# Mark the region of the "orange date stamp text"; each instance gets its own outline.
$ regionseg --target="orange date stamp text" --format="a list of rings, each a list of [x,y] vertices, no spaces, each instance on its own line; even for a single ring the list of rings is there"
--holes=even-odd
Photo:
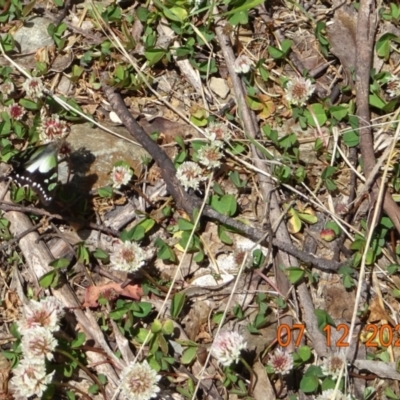
[[[384,324],[380,326],[373,324],[367,324],[364,329],[364,333],[366,333],[368,338],[365,342],[365,347],[390,347],[388,346],[400,347],[400,324],[393,327],[388,324]],[[281,324],[277,330],[277,342],[282,347],[287,347],[293,340],[296,347],[299,347],[303,338],[305,330],[305,324],[295,324],[291,327],[287,324]],[[327,347],[332,345],[332,330],[338,331],[341,335],[339,339],[334,343],[336,347],[348,347],[349,345],[348,341],[349,325],[345,324],[340,324],[335,327],[328,325],[325,326],[322,330],[325,335]],[[397,339],[393,342],[396,333]]]

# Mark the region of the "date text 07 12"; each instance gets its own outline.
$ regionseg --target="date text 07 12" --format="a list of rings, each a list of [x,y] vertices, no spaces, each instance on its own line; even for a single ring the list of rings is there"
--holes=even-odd
[[[365,347],[388,347],[392,345],[395,347],[400,347],[400,325],[396,325],[394,328],[387,324],[379,326],[372,324],[367,324],[364,330],[368,338],[365,343]],[[288,324],[283,324],[278,327],[277,334],[277,342],[282,347],[286,347],[292,342],[292,331],[298,331],[298,335],[293,337],[295,340],[295,346],[299,347],[302,341],[305,329],[304,324],[293,324],[292,329]],[[327,346],[331,346],[331,330],[334,329],[339,332],[341,332],[341,336],[334,345],[337,347],[348,347],[349,345],[347,339],[349,331],[349,326],[346,324],[340,324],[335,327],[328,325],[326,325],[322,330],[325,334]],[[393,337],[397,331],[397,339],[393,344]]]

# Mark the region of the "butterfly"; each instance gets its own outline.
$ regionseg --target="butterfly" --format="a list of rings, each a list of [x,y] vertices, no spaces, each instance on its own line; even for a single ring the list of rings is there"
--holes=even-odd
[[[38,196],[42,205],[48,205],[53,201],[54,193],[58,183],[58,153],[62,145],[62,142],[53,142],[51,143],[29,148],[13,157],[9,160],[14,170],[7,177],[22,187],[30,187]]]

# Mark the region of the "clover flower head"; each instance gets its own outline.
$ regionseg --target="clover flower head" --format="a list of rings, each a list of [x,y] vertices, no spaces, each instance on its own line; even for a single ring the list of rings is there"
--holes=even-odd
[[[387,81],[386,90],[390,97],[396,97],[400,96],[400,79],[398,76],[391,74]]]
[[[24,108],[18,104],[14,103],[8,107],[8,112],[12,120],[20,120],[24,116],[25,112]]]
[[[217,168],[221,165],[220,159],[222,158],[222,154],[221,153],[220,148],[212,144],[208,145],[206,145],[201,148],[198,152],[198,156],[199,162],[203,165],[208,169],[212,169]]]
[[[35,360],[41,360],[46,358],[51,361],[54,358],[53,353],[57,345],[57,341],[54,337],[52,333],[45,328],[41,327],[36,327],[26,331],[21,341],[21,349],[23,354],[26,359]]]
[[[297,77],[288,81],[285,91],[286,93],[286,98],[289,103],[296,105],[301,106],[305,105],[308,99],[314,92],[315,88],[311,81],[302,77]]]
[[[275,373],[279,373],[283,375],[290,373],[293,367],[293,358],[290,354],[285,352],[280,349],[277,349],[274,354],[270,357],[269,364],[273,369],[274,369]]]
[[[30,97],[33,99],[38,99],[44,95],[44,86],[42,80],[39,78],[33,77],[28,79],[24,82],[22,86],[26,93],[28,97]]]
[[[63,138],[67,136],[69,132],[69,129],[67,123],[59,118],[59,115],[54,114],[50,117],[43,117],[40,125],[38,129],[39,131],[39,137],[42,143],[44,144],[56,141]]]
[[[239,74],[245,74],[249,72],[252,64],[251,60],[244,54],[240,54],[236,59],[234,63],[234,71]]]
[[[202,175],[202,170],[198,164],[190,161],[188,161],[181,164],[178,168],[176,174],[177,178],[185,189],[193,188],[196,191],[199,187],[200,182],[207,178]]]
[[[3,95],[7,97],[13,92],[15,88],[13,83],[10,81],[9,81],[2,83],[0,86],[0,92],[4,94]]]
[[[49,374],[46,374],[46,370],[44,362],[39,362],[28,359],[22,359],[16,368],[12,370],[13,376],[10,381],[10,388],[16,399],[26,399],[35,395],[41,398],[48,385],[52,382],[53,376],[55,371]]]
[[[346,362],[344,354],[333,354],[324,359],[321,367],[323,374],[327,376],[331,376],[334,379],[338,378],[341,368],[346,365]]]
[[[63,305],[58,299],[52,296],[48,296],[40,301],[31,300],[25,307],[24,305],[23,317],[17,321],[17,325],[20,332],[23,335],[31,329],[38,327],[42,327],[51,332],[55,331],[59,329],[59,321],[64,314]]]
[[[220,147],[224,146],[223,145],[223,141],[229,141],[231,138],[231,133],[228,126],[224,123],[220,122],[214,122],[209,124],[209,125],[205,130],[205,137],[212,142],[215,146]]]
[[[219,334],[219,335],[215,340],[211,348],[211,352],[218,362],[227,367],[233,363],[237,363],[239,359],[241,351],[246,348],[246,343],[243,338],[238,332],[232,331],[226,331]]]
[[[133,175],[132,171],[129,167],[125,166],[114,166],[112,170],[111,175],[111,179],[113,184],[113,188],[118,189],[123,185],[125,185],[129,182]]]
[[[145,255],[143,249],[136,243],[127,241],[123,242],[119,241],[114,245],[114,248],[110,256],[110,262],[113,269],[122,271],[130,273],[134,272],[141,268],[144,264]]]
[[[144,362],[140,363],[131,362],[127,367],[125,367],[121,374],[121,385],[120,383],[121,390],[128,400],[148,400],[156,396],[160,389],[157,384],[161,377],[157,373],[154,369],[153,370],[145,360]]]

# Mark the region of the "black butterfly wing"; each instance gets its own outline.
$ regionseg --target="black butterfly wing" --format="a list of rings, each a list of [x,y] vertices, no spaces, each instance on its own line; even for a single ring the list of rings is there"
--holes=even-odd
[[[21,186],[30,187],[38,196],[42,204],[46,205],[50,204],[53,199],[53,194],[58,182],[58,164],[57,160],[58,146],[51,142],[50,144],[28,149],[21,154],[19,154],[11,159],[10,162],[13,166],[13,170],[9,176],[14,181]]]

